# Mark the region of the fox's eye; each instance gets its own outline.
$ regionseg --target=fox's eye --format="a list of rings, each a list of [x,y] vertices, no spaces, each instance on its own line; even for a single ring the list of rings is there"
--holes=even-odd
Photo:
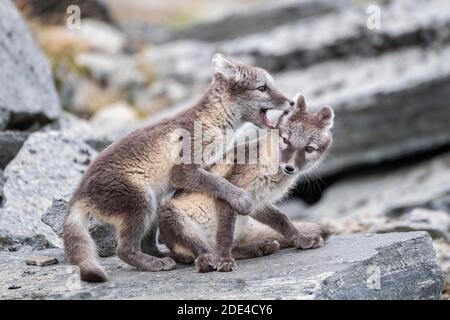
[[[305,150],[307,153],[311,153],[315,151],[315,149],[314,148],[310,146],[306,146],[305,149]]]
[[[265,92],[267,89],[268,88],[264,85],[257,88],[257,90],[261,92]]]
[[[283,137],[283,139],[282,137],[283,141],[285,144],[289,144],[289,140],[288,139]]]

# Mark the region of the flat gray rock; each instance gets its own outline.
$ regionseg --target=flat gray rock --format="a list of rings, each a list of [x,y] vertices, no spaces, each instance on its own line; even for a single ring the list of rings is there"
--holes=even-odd
[[[345,0],[334,1],[326,0],[286,1],[269,2],[259,6],[253,6],[249,8],[240,10],[216,20],[200,23],[181,31],[169,34],[165,41],[180,39],[198,39],[212,42],[227,39],[239,38],[249,34],[256,33],[260,34],[275,27],[289,22],[303,19],[315,16],[320,16],[341,9],[349,2]]]
[[[7,128],[27,128],[37,123],[42,124],[57,117],[60,111],[60,103],[58,98],[48,62],[36,44],[24,21],[11,0],[1,0],[0,5],[0,63],[1,67],[0,78],[0,130]]]
[[[16,249],[23,244],[31,244],[39,248],[54,245],[59,245],[60,241],[51,228],[41,222],[41,216],[45,210],[51,206],[53,200],[63,194],[68,194],[72,192],[92,159],[98,153],[86,144],[70,138],[59,132],[39,132],[30,135],[17,155],[6,167],[4,173],[5,183],[3,187],[3,206],[0,210],[0,249]]]
[[[367,27],[369,16],[367,12],[368,4],[348,6],[342,10],[337,10],[327,15],[311,17],[310,19],[299,20],[282,25],[269,31],[255,34],[222,43],[219,49],[231,55],[249,59],[255,64],[274,71],[296,69],[339,57],[355,56],[376,56],[387,51],[391,51],[410,46],[426,46],[432,43],[448,43],[450,36],[448,30],[450,26],[450,3],[445,0],[420,0],[412,2],[398,0],[394,0],[378,6],[381,13],[381,22],[380,29]]]
[[[100,284],[81,283],[75,270],[63,263],[64,257],[61,249],[42,250],[38,254],[56,258],[61,264],[44,267],[29,266],[24,263],[28,256],[37,254],[26,248],[14,253],[0,252],[0,278],[4,280],[0,287],[0,299],[281,299],[438,299],[443,285],[443,279],[429,235],[424,232],[372,235],[333,236],[323,248],[304,251],[288,249],[276,254],[260,258],[238,261],[237,271],[227,273],[215,273],[202,274],[196,273],[193,267],[181,266],[172,271],[149,273],[135,271],[115,257],[101,259],[101,264],[106,267],[111,279],[107,282]]]
[[[450,3],[445,0],[421,0],[413,2],[395,0],[379,6],[382,18],[381,29],[369,29],[367,25],[368,17],[366,4],[360,6],[335,4],[337,10],[331,10],[329,14],[312,16],[307,19],[289,20],[273,29],[236,38],[212,43],[195,39],[186,38],[165,43],[149,50],[151,60],[159,77],[175,77],[192,85],[200,81],[207,83],[210,79],[210,59],[215,52],[221,52],[265,68],[272,72],[281,72],[289,70],[299,69],[329,60],[354,56],[375,57],[385,53],[414,46],[421,47],[441,46],[450,43]],[[198,55],[192,54],[196,46]]]

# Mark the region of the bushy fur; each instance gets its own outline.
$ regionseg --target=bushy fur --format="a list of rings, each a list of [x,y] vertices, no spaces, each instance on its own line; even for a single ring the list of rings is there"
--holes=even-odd
[[[88,281],[104,281],[108,278],[96,259],[95,248],[87,230],[87,219],[91,215],[116,227],[118,239],[117,254],[123,261],[140,270],[147,271],[169,270],[175,267],[175,263],[170,257],[163,257],[162,253],[157,249],[155,237],[158,225],[157,210],[163,200],[171,195],[176,188],[203,193],[222,200],[238,212],[246,214],[250,212],[252,203],[248,193],[221,177],[212,174],[206,170],[207,163],[174,165],[173,155],[181,153],[184,136],[177,133],[181,129],[190,133],[191,145],[195,147],[199,143],[205,148],[209,144],[193,134],[194,121],[201,121],[203,131],[213,128],[219,130],[234,129],[246,120],[264,128],[266,124],[260,113],[266,109],[288,109],[294,103],[276,89],[269,74],[262,69],[240,63],[218,53],[212,60],[214,75],[211,85],[200,101],[193,107],[155,125],[140,129],[114,143],[97,156],[84,175],[73,195],[69,205],[70,211],[65,221],[63,236],[66,256],[71,263],[79,266],[81,270],[81,279]],[[264,93],[259,88],[265,86]]]
[[[211,167],[211,173],[227,178],[232,184],[244,189],[251,194],[254,208],[249,216],[239,216],[221,200],[202,194],[185,191],[179,192],[159,210],[161,236],[164,242],[174,254],[175,259],[182,262],[192,262],[196,259],[197,269],[202,272],[215,270],[230,271],[234,266],[234,258],[246,258],[275,252],[280,247],[292,246],[303,249],[315,248],[322,245],[329,235],[328,230],[317,224],[304,222],[293,224],[288,217],[278,210],[273,204],[285,195],[304,173],[313,168],[323,157],[331,145],[332,139],[331,129],[333,122],[333,110],[327,106],[316,113],[307,112],[304,98],[299,96],[294,110],[281,117],[277,126],[280,134],[280,162],[271,162],[271,159],[261,159],[255,164],[217,164]],[[267,139],[275,139],[271,134],[260,138],[256,142],[260,146],[268,146]],[[270,165],[278,166],[273,170],[267,170]],[[253,141],[245,146],[251,148]],[[263,156],[271,153],[261,152]],[[234,149],[229,151],[235,153]]]

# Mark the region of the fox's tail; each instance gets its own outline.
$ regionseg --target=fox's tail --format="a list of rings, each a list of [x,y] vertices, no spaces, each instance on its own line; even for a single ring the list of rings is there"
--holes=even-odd
[[[80,269],[80,276],[82,280],[90,282],[105,282],[108,278],[106,273],[97,261],[97,254],[95,244],[88,231],[89,213],[84,207],[80,206],[75,202],[75,204],[70,206],[69,212],[65,218],[63,229],[63,238],[66,257],[70,263],[79,267]]]
[[[246,228],[245,237],[239,241],[239,245],[245,245],[250,244],[254,242],[262,240],[269,239],[277,240],[280,244],[280,248],[285,248],[293,246],[289,241],[285,239],[282,235],[268,226],[259,222],[255,220]],[[320,234],[324,241],[328,239],[331,234],[330,230],[326,227],[320,224],[316,223],[299,221],[293,221],[294,226],[300,231],[304,234]]]

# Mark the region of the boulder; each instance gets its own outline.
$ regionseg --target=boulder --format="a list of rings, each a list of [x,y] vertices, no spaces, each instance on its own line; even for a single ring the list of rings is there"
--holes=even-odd
[[[170,272],[138,272],[114,257],[101,259],[101,263],[110,275],[110,280],[101,286],[94,284],[80,282],[76,269],[67,266],[61,249],[42,250],[38,254],[56,258],[61,264],[44,267],[29,266],[25,264],[26,257],[37,254],[27,249],[12,253],[0,252],[0,278],[5,280],[5,284],[0,289],[0,299],[202,299],[387,299],[439,299],[443,284],[444,277],[439,267],[430,236],[425,232],[409,232],[378,235],[370,234],[366,235],[332,236],[325,246],[318,249],[302,251],[288,249],[276,254],[259,258],[238,261],[238,266],[235,271],[227,273],[216,272],[204,274],[196,273],[193,267],[181,266]]]
[[[366,4],[358,6],[350,6],[343,10],[336,11],[324,16],[319,16],[284,24],[267,32],[263,32],[222,43],[219,50],[237,57],[248,57],[255,64],[273,71],[288,70],[307,66],[330,59],[341,57],[356,55],[365,57],[378,55],[388,51],[411,46],[425,46],[438,43],[447,43],[450,39],[450,3],[445,0],[439,0],[407,2],[399,0],[395,0],[379,6],[381,14],[381,22],[380,29],[368,28],[369,15]]]
[[[99,256],[106,257],[114,255],[117,244],[114,227],[110,225],[102,223],[91,217],[89,225],[89,231],[96,245]],[[64,218],[67,213],[68,207],[68,200],[70,196],[68,195],[54,200],[50,208],[47,209],[42,216],[41,221],[51,227],[56,234],[61,237],[62,235]]]
[[[234,39],[211,43],[197,39],[182,38],[149,49],[149,59],[155,65],[160,77],[176,77],[181,79],[187,84],[200,82],[207,83],[210,78],[210,59],[215,52],[222,52],[246,62],[266,68],[271,72],[280,72],[306,67],[329,60],[353,56],[374,57],[393,51],[415,46],[420,47],[442,46],[450,42],[450,6],[447,0],[440,0],[409,2],[395,0],[379,7],[382,14],[382,22],[381,29],[369,29],[366,24],[368,20],[367,5],[347,6],[327,14],[285,23],[271,30],[256,33]]]
[[[120,24],[123,30],[136,42],[150,42],[159,44],[180,39],[196,39],[211,42],[242,37],[249,34],[264,32],[279,25],[293,21],[312,17],[322,15],[339,10],[344,7],[350,2],[346,0],[333,1],[327,0],[316,1],[312,0],[301,1],[283,0],[284,1],[266,2],[261,5],[247,5],[240,3],[233,3],[233,9],[231,13],[220,14],[213,18],[209,17],[200,22],[179,30],[160,25],[151,24],[147,22],[133,21],[121,21]]]
[[[4,169],[7,164],[14,158],[19,151],[29,134],[25,132],[13,131],[0,131],[0,151],[1,149],[0,158],[0,169]]]
[[[5,168],[4,175],[6,181],[3,187],[3,206],[0,210],[0,249],[14,250],[24,244],[34,244],[38,247],[47,247],[61,244],[58,237],[48,226],[41,222],[41,216],[45,210],[51,206],[53,199],[58,197],[62,194],[71,193],[94,156],[98,153],[86,144],[70,138],[59,132],[39,132],[30,135],[17,155]]]
[[[0,1],[0,63],[2,70],[0,74],[0,130],[7,128],[27,129],[31,127],[45,123],[59,115],[60,109],[60,104],[53,81],[49,65],[46,59],[34,41],[21,16],[10,0]]]
[[[248,34],[265,32],[279,25],[285,24],[292,21],[300,20],[316,16],[320,16],[343,8],[349,2],[344,0],[340,1],[333,1],[325,0],[315,1],[308,0],[306,1],[279,1],[271,3],[269,2],[259,6],[252,6],[246,9],[242,9],[231,14],[214,20],[197,24],[181,31],[169,34],[165,41],[180,39],[196,39],[213,42],[227,39],[240,38]]]

